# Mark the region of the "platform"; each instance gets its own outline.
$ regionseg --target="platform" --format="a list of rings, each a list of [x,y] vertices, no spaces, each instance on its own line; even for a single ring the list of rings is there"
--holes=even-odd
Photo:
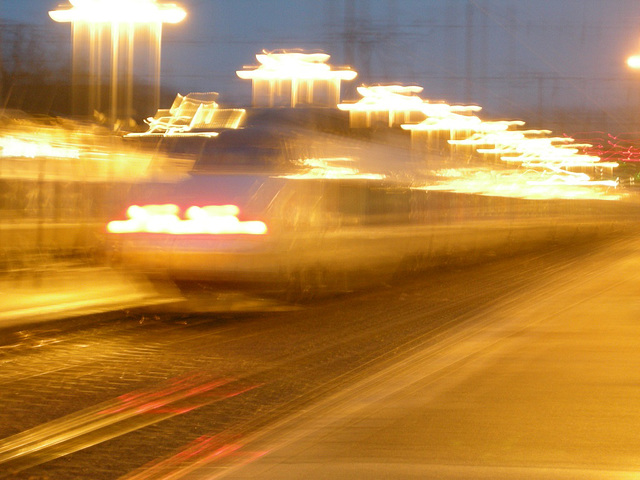
[[[553,281],[513,295],[475,318],[472,326],[451,335],[322,402],[253,437],[243,448],[258,460],[220,472],[212,478],[269,479],[383,478],[388,479],[608,479],[638,478],[640,467],[640,340],[640,239],[625,239],[597,251],[554,276]]]

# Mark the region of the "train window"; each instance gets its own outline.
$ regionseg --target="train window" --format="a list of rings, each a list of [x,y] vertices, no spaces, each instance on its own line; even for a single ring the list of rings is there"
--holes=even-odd
[[[228,168],[240,168],[252,167],[256,168],[273,167],[286,164],[283,136],[275,135],[271,132],[256,128],[245,129],[222,131],[218,137],[207,140],[199,151],[194,170],[199,171],[215,170],[221,167]]]
[[[355,183],[351,182],[341,182],[338,186],[336,194],[337,205],[337,209],[340,214],[350,216],[350,215],[359,216],[363,215],[365,211],[366,193],[366,184],[359,182]]]
[[[333,191],[335,195],[335,211],[349,223],[368,224],[407,223],[411,217],[411,189],[386,185],[380,182],[372,181],[353,180],[338,183]]]

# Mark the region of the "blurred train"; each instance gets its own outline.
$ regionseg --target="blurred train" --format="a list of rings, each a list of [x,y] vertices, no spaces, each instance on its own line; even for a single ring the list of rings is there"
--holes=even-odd
[[[385,281],[404,272],[449,263],[465,263],[565,242],[579,242],[598,234],[610,234],[626,225],[636,209],[625,203],[596,200],[549,199],[538,200],[416,189],[428,178],[400,141],[380,144],[344,129],[342,134],[316,127],[315,120],[303,126],[299,117],[315,117],[336,112],[283,109],[249,112],[244,128],[220,131],[216,137],[162,137],[158,145],[175,155],[198,151],[192,171],[185,178],[142,183],[135,186],[126,202],[127,215],[109,225],[112,247],[124,264],[155,278],[167,278],[182,284],[205,281],[222,288],[312,296],[320,292],[343,291]],[[342,122],[325,118],[334,128]]]
[[[347,111],[324,106],[294,106],[215,111],[234,121],[212,128],[188,127],[168,136],[166,124],[160,133],[133,136],[131,140],[146,143],[174,158],[185,157],[194,161],[190,173],[183,177],[135,184],[123,205],[122,216],[108,224],[111,249],[122,263],[153,278],[168,279],[182,286],[205,283],[218,289],[284,294],[299,299],[329,292],[346,291],[388,281],[396,276],[439,265],[470,262],[564,243],[581,242],[597,235],[611,234],[632,225],[639,210],[631,202],[560,198],[534,199],[423,188],[434,182],[434,162],[445,168],[461,167],[450,154],[432,153],[427,162],[423,156],[416,156],[405,132],[397,128],[353,128]]]

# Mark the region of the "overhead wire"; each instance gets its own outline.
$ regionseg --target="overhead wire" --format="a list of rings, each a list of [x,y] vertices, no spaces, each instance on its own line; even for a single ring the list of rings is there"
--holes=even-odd
[[[492,12],[483,6],[476,0],[468,0],[468,2],[485,15],[509,35],[511,39],[522,46],[547,68],[552,72],[556,74],[558,78],[566,82],[587,101],[606,115],[609,119],[613,120],[615,124],[619,123],[619,119],[610,112],[606,105],[603,105],[598,99],[591,95],[587,88],[581,87],[573,76],[568,76],[552,62],[543,54],[533,48],[532,45],[522,40],[522,37],[514,33],[513,29],[506,25]]]

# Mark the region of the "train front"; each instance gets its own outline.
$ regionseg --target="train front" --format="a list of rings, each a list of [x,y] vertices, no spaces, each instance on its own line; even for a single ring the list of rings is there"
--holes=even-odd
[[[293,218],[300,205],[294,207],[286,199],[292,196],[290,183],[287,179],[297,168],[291,159],[297,156],[291,152],[298,148],[300,134],[283,129],[278,118],[263,119],[264,113],[256,112],[248,117],[244,111],[241,128],[223,128],[198,132],[191,130],[189,135],[145,135],[133,139],[152,144],[171,158],[190,158],[195,162],[188,175],[178,178],[165,178],[133,185],[126,201],[122,202],[122,212],[119,218],[108,223],[107,230],[113,256],[125,266],[153,278],[166,278],[180,283],[205,281],[226,288],[279,288],[286,279],[287,260],[297,222]]]
[[[373,147],[370,141],[356,137],[349,129],[348,116],[336,109],[310,107],[306,108],[256,108],[245,111],[239,127],[189,131],[190,135],[133,136],[134,140],[148,142],[171,158],[191,158],[195,161],[190,172],[183,177],[143,182],[133,186],[118,218],[108,223],[107,229],[113,255],[123,266],[155,279],[166,279],[186,287],[194,286],[248,292],[293,294],[297,292],[342,291],[349,288],[347,274],[376,266],[375,258],[382,257],[381,263],[398,262],[387,258],[398,249],[379,244],[385,236],[371,233],[372,226],[407,222],[409,214],[408,188],[380,173],[374,173],[374,166],[388,163],[388,158],[400,158],[407,149],[394,147],[394,155],[384,146]]]
[[[172,181],[156,181],[135,185],[118,218],[108,224],[108,232],[113,252],[125,265],[153,277],[166,277],[179,282],[204,280],[225,287],[281,289],[283,285],[304,283],[309,271],[343,270],[363,254],[341,246],[346,242],[336,240],[327,247],[326,234],[337,230],[344,237],[343,227],[361,224],[369,181],[378,182],[377,177],[360,176],[352,161],[356,159],[385,165],[398,154],[380,150],[377,155],[371,153],[369,142],[363,142],[350,126],[349,113],[338,108],[342,81],[355,79],[357,73],[348,67],[334,68],[327,63],[330,55],[279,51],[255,55],[259,64],[237,72],[238,77],[252,81],[252,107],[248,109],[222,108],[217,102],[217,94],[178,95],[173,105],[148,119],[149,131],[128,136],[165,154],[173,160],[185,157],[196,161],[188,177]],[[337,260],[333,252],[340,247],[345,253]]]

